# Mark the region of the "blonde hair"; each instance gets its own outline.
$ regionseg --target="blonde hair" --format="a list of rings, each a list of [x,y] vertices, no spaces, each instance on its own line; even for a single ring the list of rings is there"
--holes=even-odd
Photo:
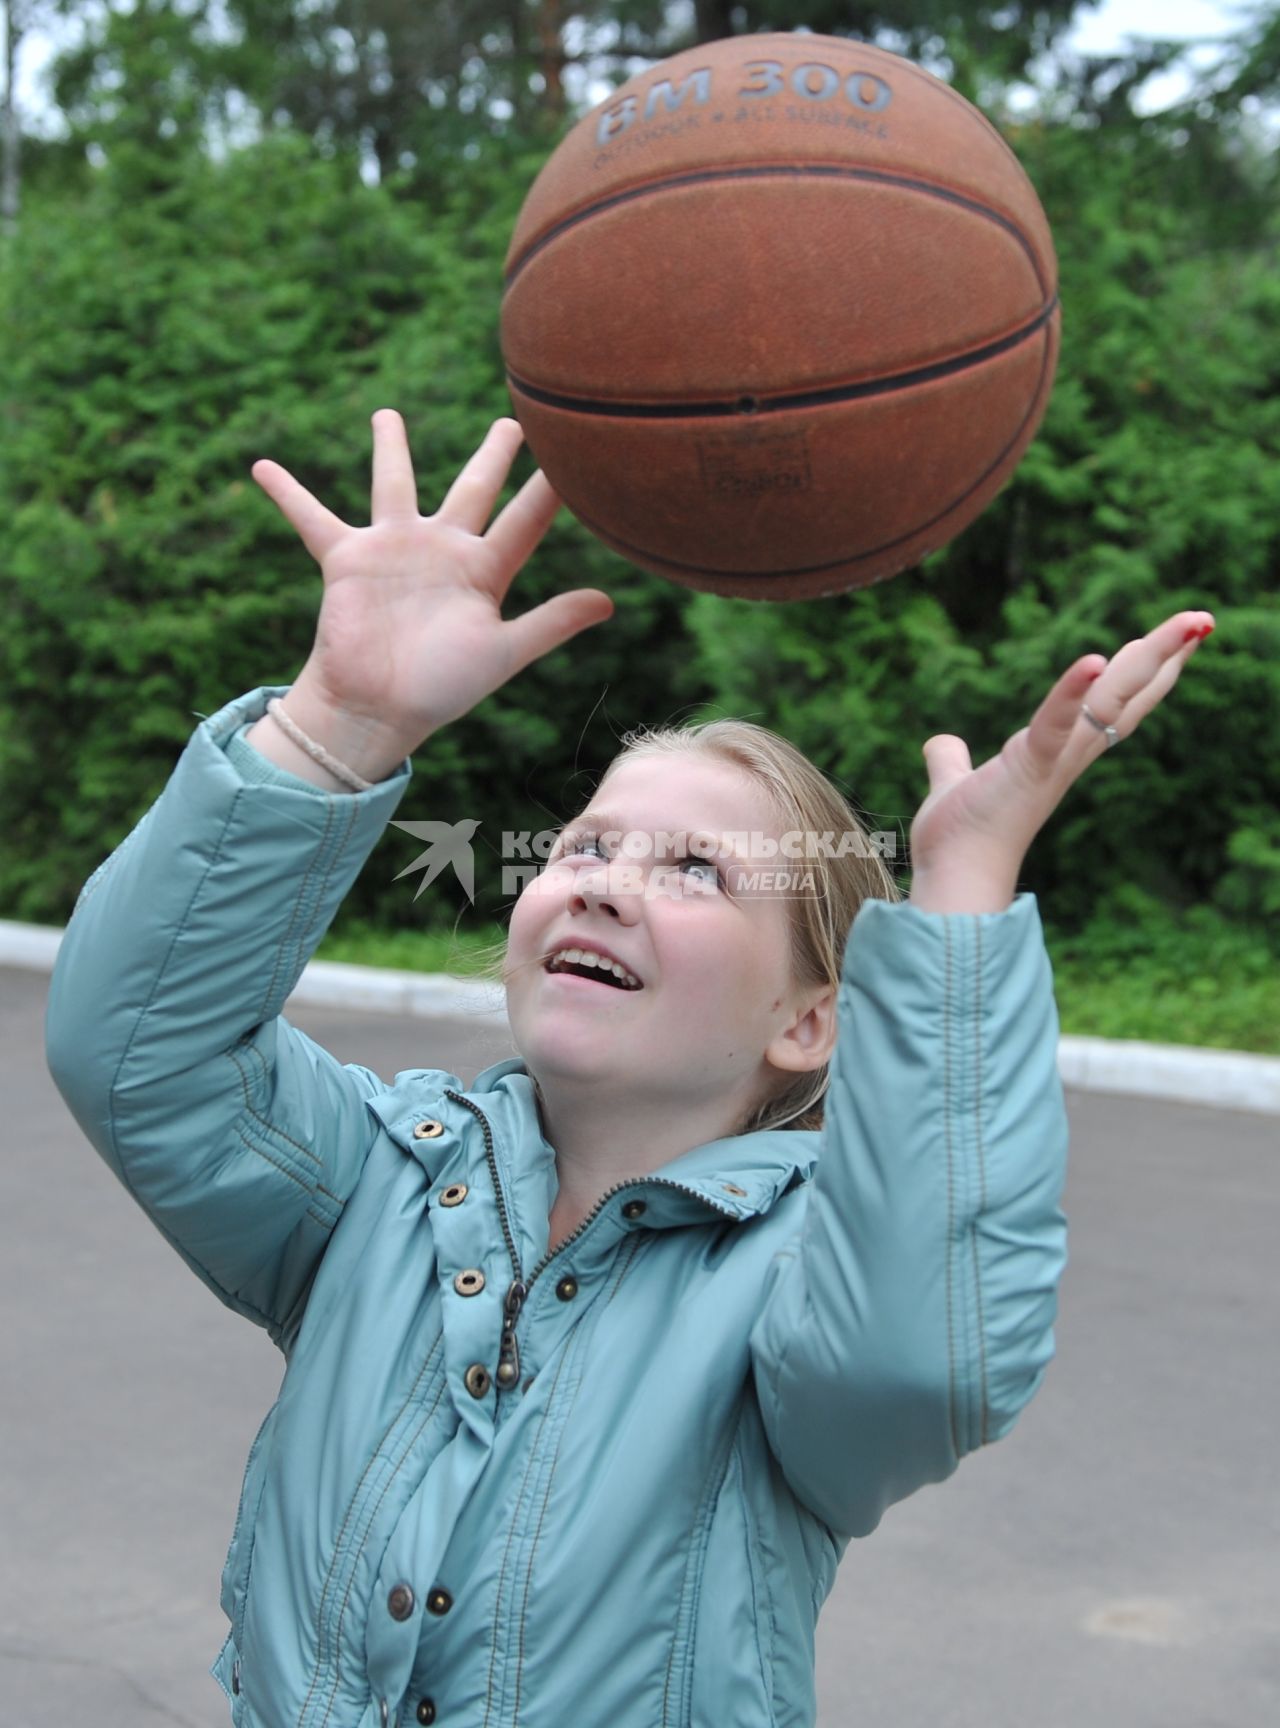
[[[793,984],[802,991],[839,984],[845,946],[857,911],[867,898],[899,901],[903,896],[886,861],[871,847],[869,832],[844,796],[802,752],[780,735],[746,720],[720,719],[675,728],[637,729],[623,736],[624,748],[606,770],[606,775],[630,757],[696,751],[713,756],[745,771],[765,793],[782,831],[854,836],[855,845],[845,856],[817,856],[804,861],[815,877],[815,891],[790,898],[786,903],[789,913]],[[821,1127],[830,1066],[825,1065],[790,1079],[784,1088],[758,1105],[739,1129],[742,1134],[788,1125],[799,1130]]]
[[[605,770],[600,785],[625,761],[647,755],[695,753],[711,756],[745,772],[763,790],[781,831],[853,836],[853,846],[843,855],[806,856],[805,867],[815,875],[815,891],[788,899],[793,983],[800,991],[839,986],[846,941],[859,908],[867,898],[897,902],[904,898],[890,867],[870,843],[870,833],[838,788],[797,748],[781,736],[750,721],[717,718],[678,727],[635,728],[622,736],[623,747]],[[788,1126],[795,1129],[816,1129],[822,1126],[830,1063],[792,1078],[782,1089],[753,1108],[736,1132],[746,1133]],[[495,982],[501,977],[505,943],[489,953],[483,974]]]

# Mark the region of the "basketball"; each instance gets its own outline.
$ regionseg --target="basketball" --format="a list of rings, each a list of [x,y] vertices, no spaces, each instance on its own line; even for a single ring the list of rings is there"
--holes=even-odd
[[[886,580],[950,541],[978,516],[1013,473],[1045,412],[1056,367],[1060,326],[1056,262],[1048,223],[1031,182],[994,125],[946,84],[903,57],[840,36],[764,33],[715,41],[677,54],[624,84],[572,128],[545,163],[522,206],[505,260],[500,339],[511,400],[531,454],[572,514],[624,560],[695,590],[769,601],[819,598]]]

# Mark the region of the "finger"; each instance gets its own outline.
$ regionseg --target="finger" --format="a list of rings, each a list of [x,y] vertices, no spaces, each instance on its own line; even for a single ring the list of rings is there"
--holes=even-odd
[[[1126,643],[1115,655],[1087,694],[1089,710],[1103,726],[1113,725],[1120,740],[1130,736],[1145,715],[1160,702],[1177,681],[1183,667],[1214,622],[1212,614],[1204,611],[1184,611],[1171,616],[1142,638]],[[1086,755],[1090,758],[1110,746],[1109,738],[1077,711],[1078,732],[1088,734]]]
[[[604,622],[613,614],[614,606],[610,596],[598,590],[580,589],[554,597],[509,622],[506,627],[514,663],[513,673],[522,669],[592,625]]]
[[[436,519],[478,535],[483,534],[523,438],[522,429],[516,419],[504,418],[494,422],[480,447],[470,459],[453,484],[436,514]]]
[[[1119,738],[1128,737],[1148,714],[1163,700],[1177,682],[1185,666],[1198,647],[1202,638],[1198,636],[1185,640],[1173,655],[1165,660],[1147,686],[1125,702],[1117,721],[1111,721],[1097,709],[1093,696],[1089,697],[1089,706],[1099,720],[1116,725]],[[1101,733],[1096,733],[1104,749],[1106,744]],[[1095,728],[1089,727],[1090,732],[1096,732]]]
[[[484,536],[487,545],[493,553],[502,578],[498,599],[502,598],[520,568],[524,565],[546,533],[561,507],[562,501],[552,488],[542,471],[538,470],[507,505]]]
[[[304,546],[317,562],[321,562],[335,541],[351,531],[350,527],[330,512],[286,470],[275,462],[265,459],[252,464],[251,476],[300,535]]]
[[[1092,711],[1097,713],[1091,692],[1109,663],[1101,654],[1090,654],[1079,660],[1063,674],[1037,709],[1023,735],[1026,753],[1036,774],[1045,777],[1058,767],[1072,738],[1077,736],[1080,728],[1093,733],[1105,748],[1104,736],[1084,720],[1081,705],[1087,698]]]
[[[1185,659],[1188,633],[1213,624],[1212,614],[1201,611],[1183,611],[1165,620],[1142,638],[1128,642],[1112,657],[1104,686],[1099,688],[1098,697],[1122,706],[1145,690],[1168,661]]]
[[[371,519],[374,524],[392,517],[418,517],[419,511],[416,483],[404,420],[397,410],[381,409],[372,416],[373,438],[373,457],[371,503]]]
[[[957,735],[934,735],[922,746],[929,778],[930,793],[944,789],[972,772],[971,757],[965,741]]]

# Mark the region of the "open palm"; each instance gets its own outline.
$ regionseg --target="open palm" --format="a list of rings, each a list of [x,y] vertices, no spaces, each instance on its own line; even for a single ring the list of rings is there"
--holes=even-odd
[[[1033,838],[1083,771],[1110,747],[1108,738],[1081,713],[1083,701],[1102,724],[1114,725],[1120,739],[1126,739],[1172,689],[1198,643],[1214,627],[1212,613],[1186,610],[1171,616],[1142,638],[1126,643],[1109,662],[1099,654],[1087,654],[1061,675],[1028,724],[1008,739],[999,754],[974,770],[965,740],[950,734],[933,735],[923,746],[931,788],[914,818],[909,836],[913,870],[928,871],[956,861],[1012,865],[1014,875]]]
[[[460,474],[434,516],[422,517],[405,427],[399,412],[385,408],[373,415],[372,525],[356,528],[338,519],[280,465],[266,460],[254,464],[253,477],[297,531],[323,573],[324,585],[315,643],[303,679],[327,704],[348,714],[369,716],[412,739],[458,718],[536,659],[612,613],[614,603],[601,590],[579,589],[558,595],[508,621],[500,613],[515,576],[541,540],[561,505],[540,469],[485,530],[523,436],[518,421],[500,418]]]

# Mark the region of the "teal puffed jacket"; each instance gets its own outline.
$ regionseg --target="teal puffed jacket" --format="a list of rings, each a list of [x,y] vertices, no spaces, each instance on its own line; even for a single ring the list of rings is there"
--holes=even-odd
[[[343,1065],[281,1017],[282,1006],[409,784],[409,763],[365,793],[330,795],[272,766],[242,738],[277,687],[245,695],[198,725],[160,798],[84,887],[60,951],[48,1001],[47,1058],[61,1092],[90,1141],[187,1263],[225,1305],[265,1327],[284,1355],[283,1385],[251,1449],[221,1589],[231,1631],[214,1666],[238,1728],[621,1728],[809,1728],[815,1718],[814,1625],[849,1539],[873,1532],[888,1505],[950,1474],[965,1454],[1008,1433],[1050,1362],[1067,1223],[1059,1207],[1068,1145],[1051,971],[1033,894],[992,915],[932,914],[907,903],[864,903],[848,940],[823,1131],[774,1130],[713,1141],[613,1190],[555,1254],[546,1254],[557,1175],[522,1062],[500,1061],[466,1087],[450,1072],[413,1068],[387,1082],[365,1067]]]

